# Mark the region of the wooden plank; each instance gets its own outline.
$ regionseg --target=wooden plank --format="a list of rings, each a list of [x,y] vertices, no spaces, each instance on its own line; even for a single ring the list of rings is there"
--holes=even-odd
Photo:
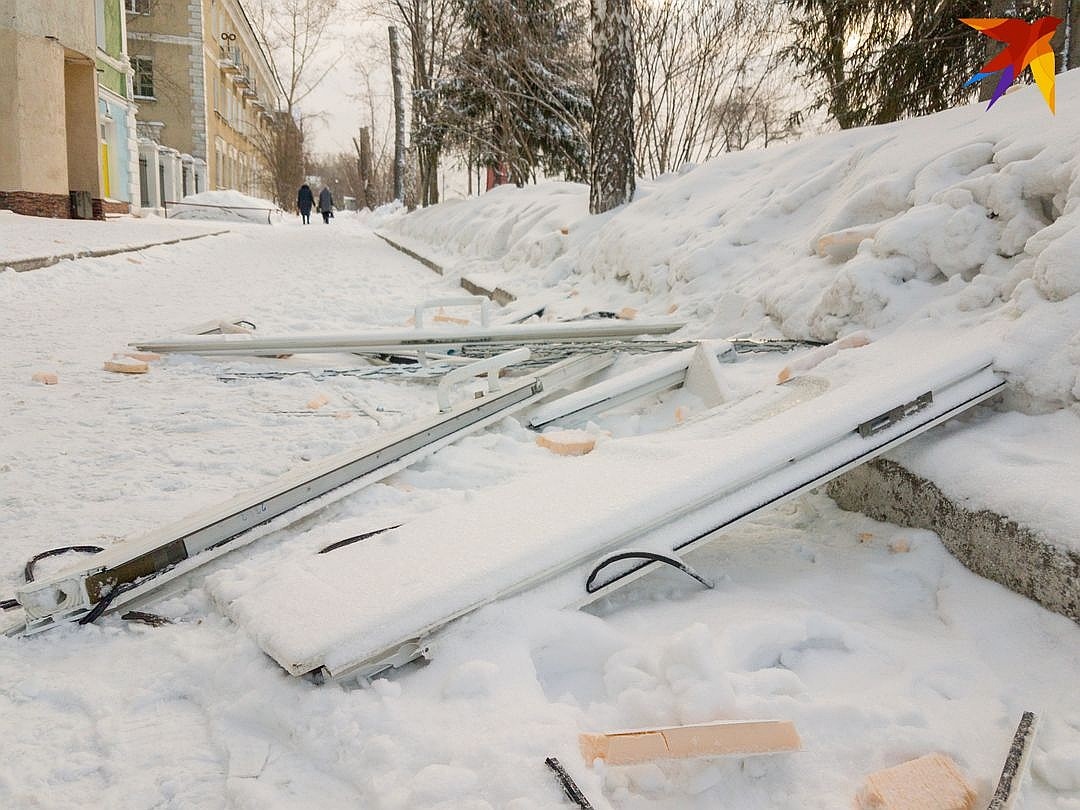
[[[740,756],[797,751],[801,749],[801,741],[793,723],[787,721],[786,720],[722,722],[602,734],[583,733],[578,737],[583,756],[589,764],[599,759],[610,765],[627,765],[662,759],[734,755]]]

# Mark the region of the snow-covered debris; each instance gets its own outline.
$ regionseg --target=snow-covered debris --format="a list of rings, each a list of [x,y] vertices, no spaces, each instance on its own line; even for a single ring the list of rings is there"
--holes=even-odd
[[[208,191],[186,196],[180,202],[170,205],[168,212],[169,219],[192,220],[206,220],[226,222],[250,222],[266,224],[283,221],[284,215],[278,206],[269,201],[249,196],[234,190],[222,190],[218,191]]]
[[[644,315],[663,315],[674,304],[700,335],[722,337],[743,331],[778,331],[786,336],[830,340],[858,328],[890,330],[924,319],[967,325],[998,319],[1011,350],[998,359],[1016,383],[1014,405],[1030,412],[1057,409],[1080,399],[1080,262],[1080,69],[1058,77],[1059,113],[1052,117],[1034,85],[1010,94],[988,111],[980,104],[885,126],[841,132],[762,150],[732,154],[640,186],[636,201],[602,217],[587,217],[588,192],[584,186],[551,182],[520,189],[503,186],[475,200],[450,202],[388,222],[386,231],[456,255],[455,272],[498,277],[507,287],[526,294],[549,288],[554,296],[608,280],[624,281],[637,295]]]
[[[613,283],[646,318],[676,313],[693,337],[726,337],[743,332],[830,341],[864,329],[876,337],[895,330],[947,325],[961,333],[985,323],[1000,336],[995,363],[1011,380],[1003,407],[1034,416],[1066,410],[1066,417],[1030,430],[1063,431],[1080,440],[1080,123],[1080,69],[1058,77],[1059,113],[1052,117],[1034,85],[1009,94],[988,111],[984,103],[885,126],[839,132],[763,150],[731,154],[639,186],[635,202],[600,217],[587,217],[587,188],[552,182],[522,189],[502,187],[475,200],[452,202],[396,219],[385,226],[390,236],[437,247],[452,271],[532,297],[546,293],[555,312],[575,315]],[[1074,492],[1080,491],[1080,468],[1075,466],[1047,493],[1037,475],[1012,470],[1011,489],[1028,507],[1014,517],[1039,530],[1058,532],[1061,520],[1042,522],[1042,507],[1050,501],[1052,514],[1073,513]],[[968,499],[972,508],[994,509],[993,492],[964,474],[959,462],[936,469],[952,495]],[[967,436],[972,445],[994,446],[992,424]],[[1080,548],[1070,532],[1053,540]]]
[[[430,664],[353,692],[290,679],[211,604],[199,580],[147,607],[175,621],[157,629],[105,617],[104,622],[31,639],[0,638],[0,806],[434,808],[461,810],[553,810],[566,805],[543,759],[556,755],[595,804],[629,810],[829,810],[848,806],[867,775],[937,750],[953,758],[986,805],[1020,712],[1037,706],[1043,719],[1023,800],[1031,810],[1080,806],[1080,695],[1071,686],[1080,667],[1080,628],[965,570],[931,533],[875,523],[816,493],[750,524],[694,556],[693,564],[717,584],[712,591],[658,575],[597,615],[540,607],[528,594],[496,604],[447,629]],[[996,414],[938,433],[943,455],[903,459],[935,475],[950,470],[949,493],[1013,506],[1023,490],[1041,486],[1048,523],[1076,526],[1076,368],[1080,361],[1075,283],[1077,75],[1060,77],[1057,120],[1023,89],[995,105],[728,158],[643,186],[637,202],[601,218],[586,218],[584,189],[554,183],[392,217],[393,227],[456,255],[457,270],[483,269],[515,290],[551,298],[559,314],[633,306],[647,319],[676,309],[690,336],[727,336],[743,330],[829,337],[983,323],[1001,336],[997,358],[1016,384],[1006,420]],[[287,377],[220,382],[229,370],[312,371],[359,363],[343,355],[223,361],[171,356],[136,380],[101,373],[101,360],[133,338],[236,313],[271,331],[344,331],[402,324],[418,301],[452,292],[451,283],[397,254],[344,217],[332,228],[234,227],[228,236],[20,274],[0,272],[0,538],[0,597],[10,595],[30,554],[65,543],[112,544],[358,442],[433,407],[430,390],[385,379]],[[509,420],[325,511],[311,521],[220,561],[212,573],[217,591],[243,590],[294,554],[457,503],[526,472],[557,477],[631,436],[674,424],[675,394],[648,412],[611,415],[600,427],[615,437],[585,459],[559,458],[535,446],[535,435]],[[689,761],[592,770],[575,745],[580,732],[758,718],[790,719],[803,735],[804,752],[778,759]],[[766,357],[723,367],[733,402],[776,374],[793,358]],[[296,418],[302,404],[323,393],[357,413],[355,419]],[[0,254],[39,255],[9,224],[20,219],[0,214]],[[861,229],[855,248],[817,254],[825,236]],[[57,237],[75,241],[112,223],[55,223]],[[31,380],[42,369],[57,371],[63,384],[46,387]],[[514,514],[505,514],[505,542],[515,540]],[[292,593],[274,607],[287,613]]]

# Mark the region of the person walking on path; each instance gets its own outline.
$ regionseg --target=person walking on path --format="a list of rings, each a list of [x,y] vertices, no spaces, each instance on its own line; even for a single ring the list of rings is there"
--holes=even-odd
[[[297,201],[297,207],[302,217],[303,224],[310,224],[310,216],[311,210],[314,204],[314,197],[311,189],[308,184],[303,184],[299,189]]]
[[[322,216],[325,224],[329,224],[329,220],[333,215],[333,201],[332,194],[328,187],[324,186],[319,194],[318,209]]]

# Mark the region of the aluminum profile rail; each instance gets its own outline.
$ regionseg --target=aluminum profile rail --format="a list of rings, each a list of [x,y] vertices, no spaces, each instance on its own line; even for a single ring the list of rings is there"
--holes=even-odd
[[[248,356],[276,356],[284,354],[342,352],[387,352],[437,350],[469,344],[498,344],[520,346],[535,343],[550,343],[608,339],[615,340],[644,335],[667,335],[684,327],[684,322],[589,322],[497,325],[477,328],[434,328],[373,330],[348,334],[333,334],[264,336],[246,335],[190,336],[151,340],[137,340],[129,345],[139,350],[161,353],[181,353],[209,356],[243,355]]]
[[[568,426],[584,423],[596,415],[656,393],[683,386],[688,378],[688,372],[699,351],[709,352],[719,362],[731,363],[737,361],[737,353],[730,343],[722,340],[699,344],[697,349],[685,350],[663,357],[639,368],[537,406],[529,415],[529,427],[539,430],[550,425]]]
[[[535,375],[517,378],[504,388],[464,401],[433,417],[421,419],[358,448],[328,458],[292,472],[251,491],[130,540],[126,540],[88,558],[82,568],[70,568],[17,589],[15,597],[22,609],[22,617],[8,623],[5,634],[34,633],[85,617],[105,598],[110,611],[213,559],[292,522],[364,486],[383,479],[460,438],[524,408],[558,390],[606,367],[614,360],[610,355],[574,358],[555,365]],[[490,387],[497,378],[491,360],[478,363],[478,373],[488,373]],[[528,350],[518,349],[506,362],[511,362]]]
[[[333,646],[317,651],[289,647],[282,639],[294,639],[294,633],[257,638],[265,650],[293,675],[311,674],[318,679],[366,678],[428,654],[434,636],[448,624],[488,604],[558,580],[554,594],[579,594],[567,602],[579,608],[655,569],[659,563],[639,563],[629,569],[622,568],[590,593],[581,594],[586,575],[604,566],[616,553],[642,549],[674,556],[712,541],[736,524],[810,490],[964,412],[999,393],[1006,384],[986,362],[939,374],[928,389],[913,390],[920,382],[899,387],[891,397],[873,394],[860,404],[846,428],[825,428],[837,396],[802,405],[805,424],[789,425],[779,437],[768,419],[752,427],[752,434],[766,443],[732,447],[731,457],[717,461],[715,480],[681,503],[675,497],[663,511],[634,526],[589,532],[573,549],[566,545],[560,554],[552,551],[552,539],[543,519],[516,532],[513,547],[489,558],[474,555],[472,566],[458,571],[435,566],[436,580],[411,570],[412,586],[424,601],[413,601],[408,613],[389,623],[366,612],[364,589],[355,592]],[[396,544],[428,541],[408,524],[394,531]],[[320,599],[337,599],[335,594],[306,594],[297,596],[319,602],[309,607],[315,617],[325,615]],[[353,562],[364,558],[366,547],[355,547]],[[222,607],[243,625],[234,607]],[[485,527],[470,527],[470,532],[482,534]],[[512,578],[506,574],[517,568],[517,560],[522,567]]]

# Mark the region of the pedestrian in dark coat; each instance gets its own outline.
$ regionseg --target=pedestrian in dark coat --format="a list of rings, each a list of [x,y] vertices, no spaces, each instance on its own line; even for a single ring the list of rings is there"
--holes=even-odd
[[[314,204],[314,197],[312,191],[308,184],[303,184],[299,189],[297,201],[297,207],[302,217],[303,224],[309,224],[311,210]]]
[[[324,186],[319,195],[318,208],[323,217],[324,223],[328,224],[330,219],[333,215],[333,201],[332,194],[328,187]]]

